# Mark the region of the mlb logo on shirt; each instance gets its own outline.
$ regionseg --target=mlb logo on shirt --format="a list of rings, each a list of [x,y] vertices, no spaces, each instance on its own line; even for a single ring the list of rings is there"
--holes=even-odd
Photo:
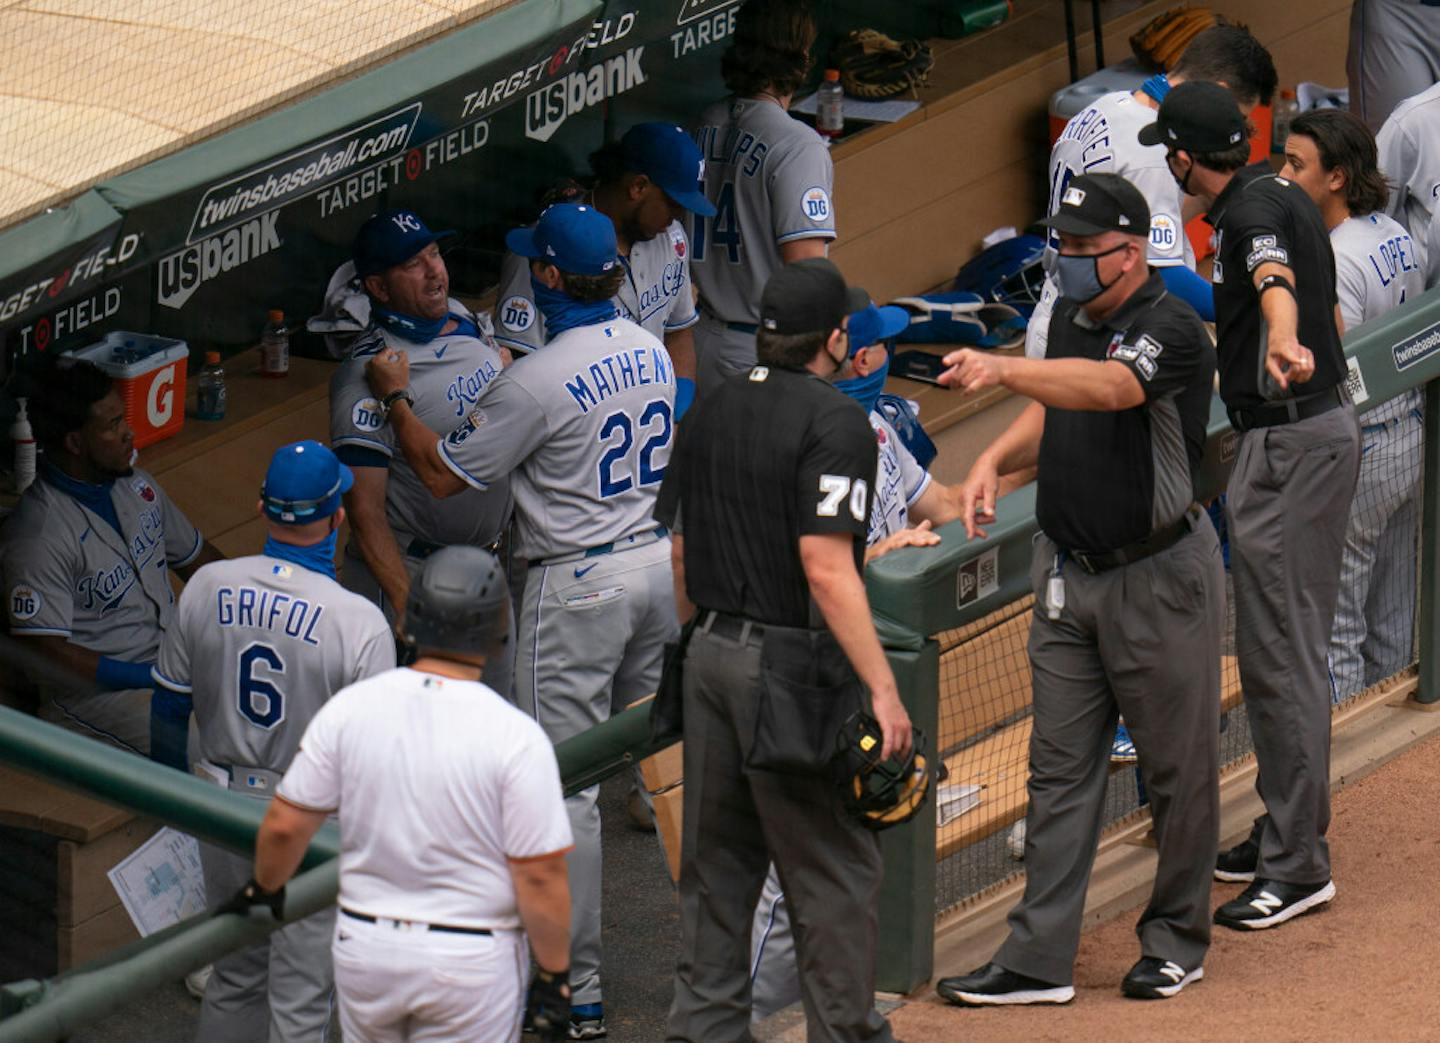
[[[156,494],[153,488],[142,478],[136,478],[132,484],[132,488],[141,499],[148,503],[154,503],[156,500]]]

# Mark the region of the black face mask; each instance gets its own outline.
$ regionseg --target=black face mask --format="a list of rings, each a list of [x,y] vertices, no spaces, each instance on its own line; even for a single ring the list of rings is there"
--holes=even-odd
[[[1188,188],[1188,183],[1194,170],[1193,158],[1190,165],[1187,169],[1183,177],[1176,177],[1172,168],[1170,171],[1173,178],[1184,194],[1189,195],[1193,195]],[[1169,167],[1168,160],[1171,158],[1178,158],[1178,153],[1171,153],[1167,158],[1167,168]]]

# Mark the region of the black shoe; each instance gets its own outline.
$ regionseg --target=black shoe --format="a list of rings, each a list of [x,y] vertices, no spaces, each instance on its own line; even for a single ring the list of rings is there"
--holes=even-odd
[[[959,1005],[1020,1005],[1045,1003],[1060,1004],[1069,1002],[1074,997],[1074,988],[1070,985],[1057,985],[1015,973],[992,962],[968,975],[940,979],[936,987],[937,992],[950,1002]]]
[[[1235,899],[1220,906],[1215,912],[1214,922],[1237,930],[1246,929],[1258,930],[1276,926],[1332,900],[1337,890],[1331,880],[1319,885],[1299,885],[1262,879],[1255,881]]]
[[[1254,881],[1259,859],[1259,848],[1254,839],[1248,838],[1243,842],[1218,855],[1214,872],[1215,880],[1229,882],[1249,882]]]
[[[1122,991],[1126,996],[1145,999],[1169,998],[1177,994],[1187,985],[1203,978],[1204,972],[1200,965],[1189,971],[1172,961],[1167,961],[1154,957],[1142,957],[1131,969],[1122,981]]]

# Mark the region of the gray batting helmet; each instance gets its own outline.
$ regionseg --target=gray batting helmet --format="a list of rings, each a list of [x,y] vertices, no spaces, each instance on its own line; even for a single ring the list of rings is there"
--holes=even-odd
[[[507,582],[499,562],[491,552],[472,546],[449,546],[436,551],[426,560],[421,572],[410,588],[404,626],[408,642],[415,648],[492,655],[502,647],[508,636],[510,603]]]

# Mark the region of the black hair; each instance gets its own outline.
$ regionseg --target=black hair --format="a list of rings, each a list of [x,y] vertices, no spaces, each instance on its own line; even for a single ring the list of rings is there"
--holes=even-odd
[[[612,270],[598,275],[585,275],[561,271],[562,284],[561,289],[565,294],[584,303],[592,303],[607,300],[614,297],[619,291],[624,279],[624,267],[617,263]]]
[[[1241,105],[1270,104],[1278,83],[1278,77],[1271,54],[1244,26],[1222,23],[1198,33],[1183,52],[1171,71],[1189,81],[1223,82]]]
[[[759,364],[789,369],[804,369],[828,340],[832,331],[779,334],[760,328],[756,334],[756,352]]]
[[[28,413],[31,419],[37,442],[45,448],[58,447],[66,435],[82,428],[89,420],[93,406],[110,394],[114,386],[113,378],[88,361],[45,354],[28,364],[21,372],[16,394],[28,393]]]
[[[818,34],[809,0],[747,0],[737,13],[733,40],[721,58],[721,72],[727,87],[738,96],[753,96],[766,89],[782,96],[794,93],[806,79],[811,65],[810,51]]]
[[[1256,131],[1247,119],[1245,130],[1245,137],[1238,143],[1222,150],[1206,152],[1187,150],[1196,164],[1217,172],[1226,173],[1241,169],[1249,163],[1250,149],[1250,138]]]
[[[1327,171],[1341,170],[1345,177],[1346,204],[1353,215],[1362,216],[1384,209],[1389,197],[1389,187],[1378,167],[1378,156],[1375,138],[1365,123],[1350,111],[1338,109],[1320,109],[1299,114],[1290,123],[1290,133],[1303,135],[1314,142],[1323,168]]]
[[[619,141],[615,141],[606,144],[589,156],[589,163],[596,187],[619,184],[640,173],[627,158]]]

